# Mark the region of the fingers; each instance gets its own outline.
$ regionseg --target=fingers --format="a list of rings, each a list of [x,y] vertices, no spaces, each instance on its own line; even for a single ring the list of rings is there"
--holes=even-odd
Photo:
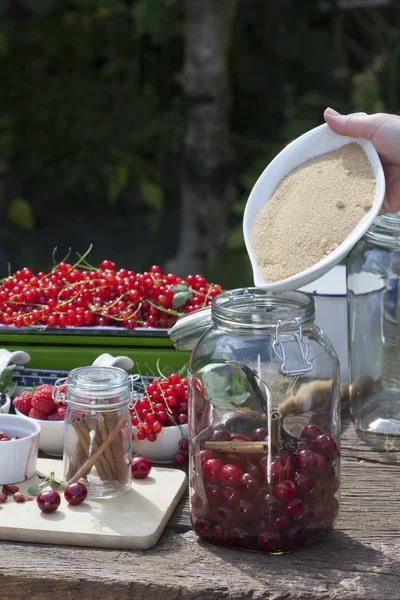
[[[341,115],[336,111],[330,108],[327,108],[324,113],[324,117],[329,127],[336,133],[347,136],[372,140],[377,131],[385,124],[389,115],[380,114],[368,115],[362,113],[358,113],[349,115]]]

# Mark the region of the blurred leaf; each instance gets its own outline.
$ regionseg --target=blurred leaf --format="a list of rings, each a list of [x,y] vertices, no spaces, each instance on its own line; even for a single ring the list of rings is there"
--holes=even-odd
[[[253,187],[257,180],[260,174],[259,172],[258,174],[252,173],[247,172],[242,174],[240,178],[240,182],[244,188],[245,190],[249,192]]]
[[[3,16],[5,13],[8,7],[10,0],[0,0],[0,16]]]
[[[16,384],[13,380],[13,372],[15,365],[10,365],[4,369],[0,374],[0,392],[4,393],[7,396],[11,397],[14,393],[16,388]]]
[[[237,215],[242,216],[244,212],[247,201],[247,199],[243,200],[242,200],[235,202],[232,206],[232,213]]]
[[[146,205],[156,211],[162,211],[164,204],[164,194],[163,190],[160,185],[156,183],[146,179],[142,179],[140,183],[140,193],[142,198]]]
[[[34,212],[32,206],[29,201],[23,198],[15,198],[10,201],[8,208],[8,217],[10,222],[24,230],[31,230],[35,229],[35,221]]]
[[[55,7],[59,2],[59,0],[20,0],[23,5],[30,11],[35,15],[40,16],[47,16]]]
[[[238,250],[244,248],[245,246],[243,234],[243,226],[241,223],[234,227],[231,231],[228,237],[226,246],[228,250]]]
[[[108,182],[108,194],[109,204],[114,205],[117,201],[122,193],[126,188],[128,182],[129,176],[129,171],[127,166],[123,164],[118,164],[115,168],[111,177]]]
[[[172,304],[173,308],[178,308],[184,305],[188,300],[192,300],[193,294],[187,283],[182,283],[174,286],[173,290],[174,294]]]

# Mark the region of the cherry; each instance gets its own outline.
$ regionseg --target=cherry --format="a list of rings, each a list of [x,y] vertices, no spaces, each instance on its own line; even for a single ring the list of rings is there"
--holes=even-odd
[[[215,482],[220,480],[220,473],[223,466],[222,462],[217,459],[207,459],[203,464],[203,476],[205,482]]]
[[[60,495],[56,491],[52,490],[42,491],[37,497],[37,502],[38,506],[42,512],[46,513],[50,513],[55,512],[58,508],[60,504],[61,500]]]
[[[241,492],[246,496],[255,496],[259,492],[260,488],[260,480],[258,474],[246,472],[242,475],[239,487]]]
[[[301,494],[306,494],[310,492],[315,484],[315,480],[310,476],[302,473],[296,472],[294,475],[293,479],[297,492]]]
[[[231,464],[226,464],[221,467],[220,474],[221,481],[225,484],[236,488],[240,486],[242,479],[243,474],[243,470],[239,467],[235,465]]]
[[[303,509],[303,503],[299,498],[295,498],[295,499],[285,503],[283,506],[283,509],[286,514],[287,515],[291,517],[295,517],[300,515]]]
[[[252,431],[251,437],[252,441],[266,441],[268,438],[268,430],[265,428],[258,428]]]
[[[296,495],[296,486],[291,480],[287,480],[280,483],[275,486],[274,491],[275,495],[282,500],[289,501],[294,499]]]
[[[233,507],[236,506],[239,501],[240,497],[240,494],[238,490],[232,487],[228,486],[223,486],[220,493],[221,501]]]
[[[295,458],[295,463],[298,470],[303,473],[310,473],[314,472],[317,465],[315,454],[310,450],[305,449],[298,452]]]
[[[173,460],[174,464],[178,466],[182,466],[186,464],[187,460],[187,456],[181,452],[177,452],[173,457]]]
[[[205,538],[210,537],[212,528],[212,526],[211,522],[207,519],[202,518],[197,520],[194,524],[194,530],[197,536],[201,538]]]
[[[260,513],[264,516],[268,517],[271,515],[276,515],[280,512],[281,508],[281,501],[270,492],[268,488],[262,488],[259,493],[258,497],[259,501],[259,507]]]
[[[149,475],[152,468],[151,462],[147,458],[143,456],[134,456],[131,461],[131,469],[132,477],[136,479],[144,479]]]
[[[271,526],[272,524],[273,529],[277,530],[281,530],[286,529],[289,525],[289,521],[287,517],[283,516],[279,516],[272,520]]]
[[[276,551],[280,549],[281,541],[280,535],[273,531],[264,530],[259,533],[258,538],[258,549],[266,551]]]
[[[64,496],[67,501],[69,505],[78,505],[82,503],[86,499],[88,492],[87,488],[83,483],[79,482],[74,482],[76,483],[68,484],[64,492]]]
[[[338,449],[336,443],[334,439],[331,435],[326,434],[322,434],[314,439],[313,443],[313,447],[316,452],[319,452],[325,456],[329,460],[334,460],[339,454]]]
[[[311,424],[304,427],[301,433],[301,439],[305,440],[308,444],[312,444],[316,437],[321,436],[322,432],[318,426]]]
[[[217,524],[212,527],[211,534],[211,538],[216,542],[222,543],[227,541],[228,537],[228,534],[225,528],[220,524]]]
[[[207,484],[206,489],[207,498],[209,505],[213,507],[219,505],[221,501],[221,486],[218,484]]]
[[[229,531],[228,536],[231,541],[232,545],[239,547],[247,547],[249,543],[249,532],[241,527],[235,527]]]
[[[243,520],[247,522],[253,520],[255,515],[255,506],[252,501],[248,499],[242,498],[239,502],[237,506],[237,513],[241,520]]]
[[[179,449],[183,452],[188,452],[188,440],[186,439],[181,439],[178,445]]]
[[[210,459],[217,458],[214,452],[210,450],[205,449],[200,451],[200,459],[203,464],[205,461]]]
[[[223,428],[224,429],[219,429],[214,431],[210,439],[212,441],[230,441],[231,439],[231,435],[227,429]]]
[[[270,465],[265,467],[264,474],[265,478],[271,485],[275,485],[281,481],[285,479],[285,473],[284,469],[279,460],[280,459],[275,459]]]
[[[250,438],[240,433],[232,433],[231,436],[231,440],[244,441],[249,441],[250,439]]]
[[[228,507],[224,506],[219,506],[213,511],[212,515],[217,522],[221,525],[228,527],[231,525],[234,519],[234,514],[232,509]]]

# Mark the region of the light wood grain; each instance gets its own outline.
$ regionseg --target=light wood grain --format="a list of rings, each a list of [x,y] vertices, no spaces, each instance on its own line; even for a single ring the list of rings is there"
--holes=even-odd
[[[229,549],[198,542],[190,529],[187,493],[182,500],[156,546],[148,551],[121,551],[12,543],[0,543],[0,600],[51,600],[58,598],[68,600],[224,600],[400,600],[400,463],[397,451],[378,452],[359,440],[347,417],[343,429],[342,476],[342,511],[335,531],[327,539],[307,548],[285,556],[275,557]],[[363,463],[363,458],[379,462]]]

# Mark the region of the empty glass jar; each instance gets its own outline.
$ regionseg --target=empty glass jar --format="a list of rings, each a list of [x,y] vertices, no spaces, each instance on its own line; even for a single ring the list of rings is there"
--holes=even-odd
[[[84,483],[88,490],[88,498],[111,498],[123,494],[131,489],[131,464],[132,445],[131,422],[129,407],[132,396],[130,378],[124,370],[113,367],[98,367],[92,366],[73,369],[66,380],[59,380],[56,384],[55,399],[65,401],[67,406],[64,435],[64,480],[69,483],[77,481]]]
[[[347,266],[347,279],[349,326],[349,373],[351,412],[356,428],[362,432],[391,435],[400,435],[400,290],[400,213],[383,215],[377,218],[371,227],[350,253]]]
[[[195,532],[200,538],[227,545],[273,553],[287,552],[312,542],[333,526],[338,512],[339,468],[339,366],[333,346],[314,323],[314,302],[312,296],[299,292],[276,293],[253,289],[240,289],[224,293],[213,299],[211,312],[201,311],[197,320],[193,314],[178,321],[170,333],[177,347],[188,347],[188,339],[194,347],[189,366],[190,396],[189,425],[191,518]]]

